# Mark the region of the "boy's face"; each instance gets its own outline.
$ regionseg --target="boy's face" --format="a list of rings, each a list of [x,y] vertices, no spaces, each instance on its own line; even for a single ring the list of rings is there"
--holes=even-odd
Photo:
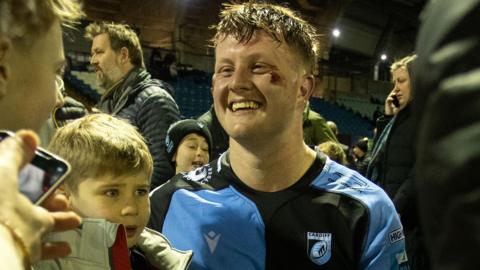
[[[176,165],[176,173],[187,172],[202,166],[209,162],[209,147],[207,142],[204,137],[194,133],[191,133],[184,137],[181,142],[173,158]]]
[[[133,175],[114,177],[107,175],[97,178],[89,178],[80,182],[77,192],[71,192],[69,197],[70,207],[76,212],[83,217],[94,218],[104,218],[110,222],[123,224],[126,230],[127,242],[129,248],[136,244],[138,238],[148,222],[150,214],[150,206],[149,193],[150,183],[148,175],[141,173]]]

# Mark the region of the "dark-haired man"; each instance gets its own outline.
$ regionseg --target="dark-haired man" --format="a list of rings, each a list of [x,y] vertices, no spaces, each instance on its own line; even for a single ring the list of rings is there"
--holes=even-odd
[[[165,234],[176,248],[194,250],[191,269],[399,269],[406,265],[405,248],[401,225],[392,203],[382,190],[357,173],[334,162],[308,147],[303,140],[302,114],[314,87],[314,71],[319,48],[315,29],[289,9],[275,5],[250,2],[228,6],[222,11],[214,40],[216,60],[212,91],[216,116],[230,137],[230,148],[217,160],[192,172],[177,176],[151,194],[152,215],[149,225]]]
[[[126,25],[102,22],[90,24],[86,29],[86,37],[92,40],[91,57],[91,63],[95,70],[98,84],[106,90],[97,106],[102,111],[128,120],[139,129],[140,133],[144,136],[154,160],[154,170],[151,183],[154,188],[163,183],[173,175],[174,171],[165,153],[165,140],[166,132],[170,124],[179,120],[179,109],[172,96],[173,90],[171,86],[161,81],[152,79],[150,75],[145,69],[141,45],[137,34]]]

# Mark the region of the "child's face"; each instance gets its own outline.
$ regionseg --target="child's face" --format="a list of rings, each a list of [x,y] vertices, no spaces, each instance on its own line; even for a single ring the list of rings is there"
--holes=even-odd
[[[129,248],[136,244],[138,238],[148,222],[150,214],[149,190],[150,186],[149,177],[145,174],[141,173],[133,175],[117,177],[107,175],[97,178],[90,178],[80,182],[77,192],[72,192],[69,197],[70,207],[76,212],[83,217],[94,218],[103,218],[113,223],[123,224],[126,230],[127,242]]]
[[[194,133],[191,133],[184,137],[181,142],[173,158],[176,165],[176,173],[187,172],[204,165],[209,162],[209,149],[207,141],[204,137]]]

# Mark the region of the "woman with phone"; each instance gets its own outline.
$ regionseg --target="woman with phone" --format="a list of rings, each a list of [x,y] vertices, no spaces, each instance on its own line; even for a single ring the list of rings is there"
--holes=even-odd
[[[423,246],[423,238],[420,233],[419,222],[417,215],[417,207],[415,199],[414,171],[415,157],[415,125],[413,116],[411,112],[411,102],[414,94],[412,89],[414,76],[413,65],[417,55],[410,55],[392,64],[390,69],[394,85],[393,89],[386,98],[384,115],[377,120],[378,135],[375,139],[372,153],[372,157],[367,170],[367,178],[381,186],[391,198],[400,216],[405,234],[408,258],[411,270],[420,269],[429,270],[428,261]]]

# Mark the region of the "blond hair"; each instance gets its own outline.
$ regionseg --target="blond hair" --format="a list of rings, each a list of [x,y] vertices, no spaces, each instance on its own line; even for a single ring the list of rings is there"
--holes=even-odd
[[[401,59],[396,61],[390,66],[390,70],[392,73],[396,70],[401,68],[406,70],[409,71],[409,67],[410,63],[416,59],[417,57],[416,53],[411,55],[409,55]]]
[[[344,165],[348,164],[345,152],[339,144],[331,141],[327,141],[318,145],[318,149],[322,152],[326,154],[329,158],[340,164]]]
[[[85,36],[88,39],[92,40],[97,36],[102,34],[106,34],[109,38],[111,48],[117,53],[124,47],[128,49],[130,59],[132,64],[137,67],[145,68],[142,48],[138,36],[128,25],[124,24],[116,24],[112,22],[96,22],[87,26]]]
[[[77,0],[0,0],[0,35],[7,37],[15,42],[20,42],[24,45],[32,44],[31,40],[36,37],[45,33],[56,20],[66,27],[73,27],[80,18],[84,16],[81,6]]]
[[[217,31],[212,40],[214,46],[227,37],[232,36],[240,42],[247,43],[257,31],[263,30],[271,36],[273,40],[280,42],[284,42],[296,51],[305,65],[308,67],[309,72],[314,72],[316,69],[317,60],[320,50],[320,44],[318,40],[318,35],[315,28],[309,23],[293,11],[288,8],[276,5],[265,3],[256,3],[252,1],[251,2],[239,4],[224,4],[224,9],[220,14],[220,21],[217,25],[212,27]]]
[[[105,175],[114,176],[131,175],[145,173],[150,178],[152,174],[153,166],[153,160],[144,139],[136,129],[136,128],[124,120],[118,119],[106,114],[92,114],[76,120],[66,125],[58,130],[50,143],[49,148],[51,151],[66,159],[71,165],[72,169],[65,182],[68,188],[75,192],[81,181],[90,178],[97,178]]]

